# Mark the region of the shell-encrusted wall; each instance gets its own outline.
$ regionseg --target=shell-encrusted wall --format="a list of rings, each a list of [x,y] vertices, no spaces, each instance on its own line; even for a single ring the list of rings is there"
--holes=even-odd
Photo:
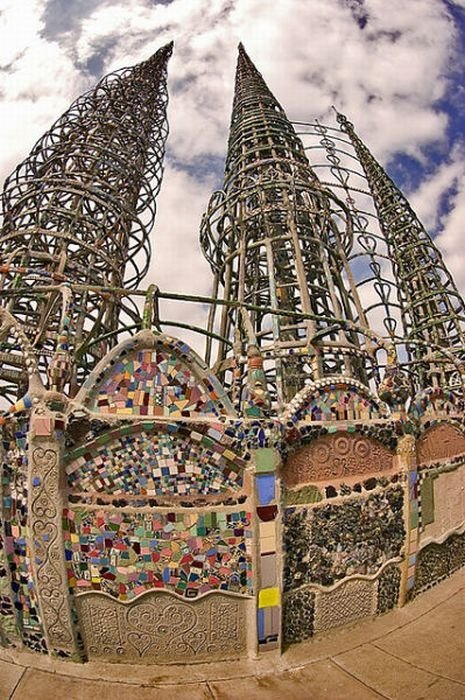
[[[33,399],[3,425],[0,573],[0,643],[72,659],[151,663],[206,661],[282,651],[283,647],[393,609],[465,563],[464,432],[458,416],[443,415],[408,423],[410,432],[359,382],[341,377],[305,387],[282,415],[272,418],[257,416],[238,417],[215,377],[186,345],[170,337],[145,331],[120,344],[97,366],[74,401],[36,387]]]

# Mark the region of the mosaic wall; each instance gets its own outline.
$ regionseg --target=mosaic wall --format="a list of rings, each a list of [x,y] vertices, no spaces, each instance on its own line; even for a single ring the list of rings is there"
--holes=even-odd
[[[251,545],[251,514],[244,511],[228,513],[210,511],[203,513],[133,513],[98,510],[90,511],[69,509],[65,513],[65,547],[68,564],[69,587],[72,592],[103,591],[123,601],[132,599],[145,591],[155,588],[171,590],[187,598],[193,598],[212,590],[221,590],[244,594],[250,593],[252,588]]]
[[[5,547],[2,535],[3,525],[0,519],[0,645],[9,646],[17,641],[16,617],[12,596],[9,574],[9,568],[6,556]]]
[[[13,623],[12,613],[14,608],[15,623],[20,630],[23,643],[33,651],[46,652],[46,646],[33,583],[30,557],[27,544],[27,492],[26,481],[27,459],[26,453],[27,445],[26,432],[28,427],[18,425],[13,439],[4,442],[5,451],[2,472],[2,501],[4,521],[3,528],[4,565],[9,570],[3,569],[4,576],[0,578],[0,585],[3,589],[1,600],[2,627],[6,632],[6,642],[11,641],[11,631]]]
[[[392,609],[397,605],[399,599],[401,579],[401,571],[397,566],[392,565],[386,567],[380,575],[377,581],[378,589],[377,594],[377,608],[376,613],[381,614],[387,612]]]
[[[388,565],[375,580],[360,580],[354,579],[344,582],[332,591],[323,591],[307,586],[288,592],[285,597],[284,604],[283,629],[284,639],[287,644],[296,643],[309,639],[317,632],[340,626],[371,615],[385,613],[397,605],[400,591],[401,571],[396,565]]]
[[[114,600],[91,594],[80,597],[76,600],[81,621],[86,652],[90,660],[165,663],[211,660],[216,657],[223,659],[237,656],[246,650],[246,600],[219,593],[215,593],[194,602],[184,601],[164,592],[150,592],[131,604],[123,605]]]
[[[403,521],[403,489],[399,486],[395,486],[380,493],[374,493],[365,499],[349,499],[343,503],[289,508],[285,509],[284,528],[284,586],[287,591],[307,583],[316,583],[328,586],[347,576],[355,574],[373,574],[388,560],[399,555],[404,542],[405,531]]]
[[[415,595],[449,576],[455,571],[465,565],[465,533],[460,534],[453,534],[447,540],[441,544],[437,543],[432,543],[424,547],[418,552],[417,561],[415,583],[413,594]]]
[[[286,485],[291,486],[316,481],[342,479],[357,475],[372,474],[393,470],[393,454],[381,444],[363,436],[344,433],[337,433],[319,438],[290,455],[287,461],[283,475]]]
[[[188,355],[192,352],[188,346],[180,342],[173,342],[172,346],[164,344],[153,350],[136,350],[128,353],[123,351],[84,401],[90,409],[101,413],[121,416],[130,415],[176,418],[191,417],[195,414],[209,414],[216,415],[228,413],[229,403],[217,380],[211,375],[201,378],[189,368],[182,354]]]
[[[421,436],[417,442],[417,459],[419,464],[427,463],[451,458],[457,455],[465,453],[465,436],[463,432],[451,425],[445,424],[439,424],[429,429]]]
[[[230,490],[236,491],[242,487],[244,463],[242,459],[232,451],[230,446],[231,438],[226,437],[223,425],[189,427],[170,423],[157,433],[151,424],[144,425],[122,426],[69,453],[67,466],[68,482],[71,488],[80,491],[92,491],[115,495],[135,495],[144,496],[171,495],[188,496],[194,494],[214,494]]]
[[[463,409],[453,390],[441,389],[437,387],[428,387],[420,392],[414,397],[409,410],[410,415],[416,420],[428,415],[433,417],[439,414],[447,415],[462,414]]]

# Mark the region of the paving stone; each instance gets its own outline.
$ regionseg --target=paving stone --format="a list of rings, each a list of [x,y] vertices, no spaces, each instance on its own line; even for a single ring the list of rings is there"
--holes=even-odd
[[[24,668],[19,666],[2,661],[0,661],[0,700],[9,700],[10,697],[16,685],[24,672]]]
[[[283,673],[278,676],[259,677],[222,681],[210,682],[209,686],[213,693],[215,700],[235,700],[242,697],[248,700],[359,700],[372,700],[381,696],[347,674],[329,661],[320,661],[296,671]]]
[[[465,597],[461,591],[442,604],[438,610],[418,618],[405,627],[392,632],[376,642],[376,646],[418,667],[447,678],[465,683],[465,638],[462,631],[465,625]],[[430,644],[418,641],[420,640],[431,640]]]
[[[18,686],[11,700],[55,700],[59,698],[66,698],[66,700],[89,700],[93,698],[100,700],[131,700],[135,698],[139,700],[157,700],[161,698],[165,700],[211,700],[211,695],[205,684],[189,684],[158,687],[149,687],[120,683],[109,683],[69,677],[33,670],[28,670]]]
[[[384,696],[393,700],[399,698],[407,697],[411,700],[425,700],[431,688],[437,684],[438,677],[433,674],[417,668],[406,662],[396,658],[370,644],[366,644],[336,657],[335,662],[353,676],[359,679]]]

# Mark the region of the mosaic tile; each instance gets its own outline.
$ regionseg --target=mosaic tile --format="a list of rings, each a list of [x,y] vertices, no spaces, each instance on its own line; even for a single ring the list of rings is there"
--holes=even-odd
[[[448,389],[444,389],[439,390],[435,387],[428,387],[421,391],[415,396],[409,409],[409,412],[414,418],[419,419],[426,415],[433,415],[442,414],[453,415],[461,409],[457,405],[457,399],[453,391]]]
[[[280,602],[280,593],[278,587],[270,587],[268,588],[262,588],[259,592],[259,598],[258,602],[259,608],[265,608],[278,606]]]
[[[8,564],[6,560],[6,555],[5,548],[2,536],[2,523],[0,520],[0,645],[8,646],[13,643],[17,636],[15,608],[14,607],[11,588],[8,573]]]
[[[68,565],[69,589],[76,593],[93,590],[104,591],[121,600],[129,600],[143,592],[155,588],[165,588],[191,599],[210,590],[221,590],[249,594],[252,586],[251,541],[251,515],[245,511],[227,513],[210,511],[203,513],[136,513],[100,511],[67,510],[64,515],[65,531],[65,548]]]
[[[347,386],[343,384],[332,384],[308,392],[302,401],[302,405],[295,411],[292,418],[293,422],[306,421],[329,421],[366,420],[380,417],[380,410],[378,404],[372,399],[361,395],[359,386]]]
[[[13,603],[16,620],[16,624],[20,631],[24,644],[37,651],[46,651],[46,647],[33,581],[30,557],[27,540],[27,425],[17,425],[15,434],[9,442],[4,442],[5,452],[2,474],[2,492],[4,523],[4,552],[11,582],[11,592],[8,596],[6,581],[4,585],[5,593],[3,598],[4,606],[1,612],[6,613]]]
[[[230,441],[224,438],[222,426],[200,426],[193,428],[169,423],[159,433],[150,424],[145,430],[141,425],[123,427],[101,436],[91,443],[70,452],[67,465],[68,481],[71,488],[80,491],[92,491],[115,495],[140,495],[147,496],[168,495],[215,494],[230,490],[239,491],[243,484],[244,461],[231,450]]]
[[[260,651],[276,648],[276,643],[279,637],[280,627],[280,607],[276,605],[273,605],[259,608],[257,612],[257,625],[258,639],[260,647]],[[273,646],[269,646],[271,642]]]
[[[392,487],[383,493],[373,494],[367,498],[350,499],[340,504],[327,504],[310,508],[286,508],[284,520],[284,584],[286,591],[308,583],[316,583],[328,586],[347,576],[355,574],[374,574],[388,560],[399,555],[404,542],[405,531],[403,521],[403,491],[401,487]]]
[[[253,455],[257,472],[268,472],[275,471],[280,462],[280,457],[279,452],[274,449],[270,448],[260,448],[262,449],[255,450]]]
[[[284,600],[283,613],[283,631],[284,643],[289,644],[304,641],[312,637],[314,632],[315,594],[312,590],[306,589],[299,589],[288,594]]]
[[[185,360],[180,357],[179,350],[190,353],[190,348],[181,344],[181,348],[160,346],[157,350],[145,350],[135,351],[117,359],[87,398],[86,402],[90,409],[101,413],[121,416],[130,415],[177,418],[190,417],[196,414],[207,414],[218,415],[228,413],[227,406],[229,402],[215,377],[211,376],[199,377],[187,365]]]
[[[260,474],[256,476],[257,489],[258,501],[261,506],[266,506],[272,502],[275,498],[275,476],[272,474]]]
[[[379,614],[386,612],[394,608],[397,604],[400,592],[401,572],[397,566],[388,566],[381,574],[378,579],[377,612]]]
[[[454,533],[447,538],[443,543],[431,543],[422,548],[418,553],[417,563],[415,573],[414,593],[415,595],[449,576],[460,567],[465,566],[465,533],[460,534]]]
[[[278,561],[276,553],[262,553],[259,558],[260,570],[260,583],[263,588],[271,588],[277,586],[278,570]]]

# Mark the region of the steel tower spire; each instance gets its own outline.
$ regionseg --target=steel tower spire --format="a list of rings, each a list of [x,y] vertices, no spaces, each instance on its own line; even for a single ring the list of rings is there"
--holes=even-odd
[[[225,308],[219,326],[219,334],[234,344],[236,358],[245,354],[247,345],[257,347],[265,359],[269,389],[281,405],[290,400],[309,378],[343,374],[366,381],[362,346],[365,339],[350,326],[355,317],[364,318],[355,289],[349,284],[347,293],[343,280],[346,263],[345,255],[351,244],[350,223],[343,205],[328,191],[324,189],[311,168],[302,145],[285,113],[240,44],[223,191],[214,194],[202,224],[201,237],[204,252],[215,274],[215,294],[222,285],[225,299],[239,301],[241,309]],[[223,377],[231,362],[225,342],[220,342],[217,370]]]
[[[344,115],[338,113],[337,120],[350,139],[366,176],[377,212],[381,229],[386,239],[398,288],[406,345],[419,387],[437,383],[445,384],[463,361],[465,350],[464,324],[465,320],[465,304],[443,260],[440,252],[418,218],[405,197],[355,132],[353,125]]]
[[[2,303],[23,327],[43,369],[48,368],[58,339],[63,351],[72,352],[74,366],[72,383],[76,384],[75,365],[85,365],[87,370],[106,352],[121,321],[121,312],[126,311],[129,324],[138,324],[138,311],[111,289],[136,287],[147,270],[150,254],[149,233],[155,217],[154,199],[160,187],[165,143],[168,130],[166,118],[167,92],[166,88],[167,62],[172,52],[172,44],[168,44],[143,63],[108,74],[94,88],[77,99],[36,144],[29,155],[6,180],[3,193],[4,224],[0,239],[0,252]],[[0,376],[13,376],[8,364],[9,348],[4,344],[0,358]],[[19,382],[22,368],[16,368]]]

